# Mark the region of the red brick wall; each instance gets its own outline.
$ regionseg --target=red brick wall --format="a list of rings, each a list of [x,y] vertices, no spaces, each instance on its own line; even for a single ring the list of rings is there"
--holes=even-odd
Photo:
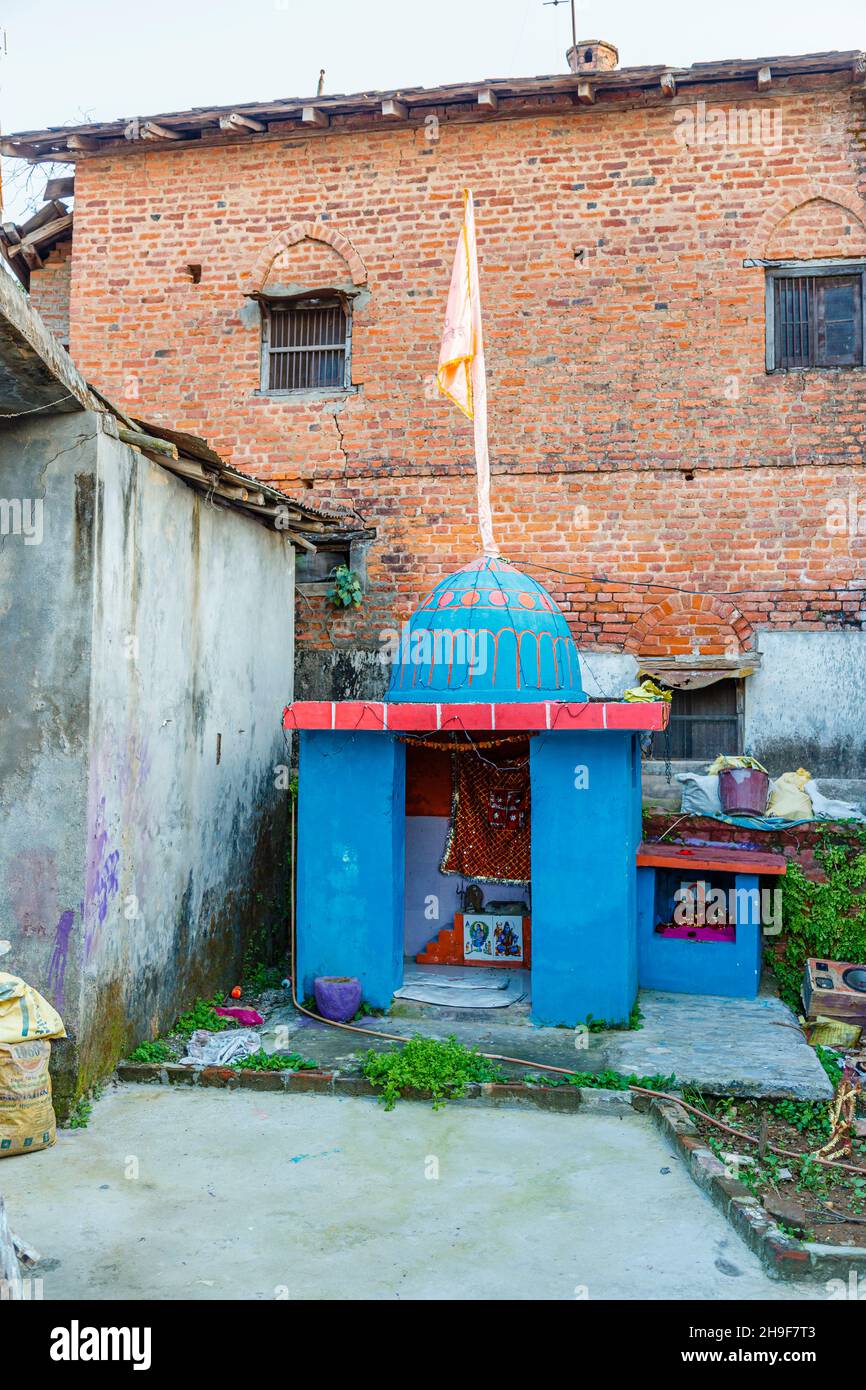
[[[859,842],[860,828],[857,823],[816,821],[786,829],[757,831],[735,826],[706,817],[693,816],[683,817],[678,814],[654,810],[643,818],[643,840],[653,843],[664,838],[668,844],[700,845],[711,844],[783,854],[786,859],[799,863],[808,879],[824,881],[827,877],[816,858],[815,851],[827,835],[833,843],[848,845],[855,850]]]
[[[49,328],[64,345],[69,344],[70,287],[72,256],[72,240],[58,244],[45,259],[42,267],[31,271],[30,280],[30,296],[31,304]]]
[[[432,388],[465,183],[476,195],[490,379],[494,509],[502,550],[519,565],[542,564],[580,578],[535,571],[562,603],[580,640],[651,652],[734,649],[763,624],[815,628],[865,624],[866,512],[858,535],[827,528],[828,507],[854,495],[866,502],[864,372],[765,373],[764,276],[746,257],[866,254],[863,93],[834,78],[823,86],[762,97],[744,86],[702,93],[715,107],[752,106],[781,114],[781,126],[766,147],[682,142],[682,100],[615,111],[590,108],[440,128],[438,142],[405,126],[180,152],[166,150],[81,160],[77,168],[71,353],[86,375],[136,413],[202,433],[231,460],[316,501],[351,504],[380,534],[369,555],[370,594],[359,614],[337,619],[323,598],[299,605],[299,643],[374,642],[380,628],[408,615],[422,591],[476,553],[471,428]],[[354,321],[353,394],[343,402],[259,398],[259,326],[248,295],[267,283],[354,285],[362,290]],[[721,591],[731,602],[673,605],[664,585]],[[321,218],[329,242],[295,238]],[[201,283],[190,282],[189,263],[202,264]]]

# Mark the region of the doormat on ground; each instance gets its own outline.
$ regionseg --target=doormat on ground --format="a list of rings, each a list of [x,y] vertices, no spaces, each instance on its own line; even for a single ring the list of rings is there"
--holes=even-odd
[[[451,1008],[484,1009],[502,1008],[522,1001],[528,995],[528,972],[509,970],[488,970],[476,967],[468,967],[440,973],[431,968],[407,966],[403,987],[395,992],[396,999],[439,1005]]]

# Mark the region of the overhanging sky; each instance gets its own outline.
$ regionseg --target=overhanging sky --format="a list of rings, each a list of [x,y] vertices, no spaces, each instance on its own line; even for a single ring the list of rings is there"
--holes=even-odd
[[[566,70],[564,53],[572,38],[569,6],[545,7],[541,0],[241,0],[149,0],[143,5],[121,0],[42,0],[35,9],[21,5],[0,19],[8,51],[0,60],[0,126],[4,132],[218,105],[314,94],[320,68],[326,68],[326,91],[331,94],[489,78],[546,74]],[[704,0],[607,0],[578,0],[578,38],[606,38],[619,46],[621,66],[791,54],[866,47],[866,4],[861,0],[731,0],[712,6]],[[28,204],[20,174],[12,178],[13,161],[4,161],[5,217],[23,216]],[[29,206],[38,206],[46,174],[38,170],[30,181]]]

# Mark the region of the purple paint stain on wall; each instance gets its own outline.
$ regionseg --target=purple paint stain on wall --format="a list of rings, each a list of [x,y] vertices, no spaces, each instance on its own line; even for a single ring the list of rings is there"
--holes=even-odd
[[[85,939],[85,958],[89,957],[105,921],[110,900],[119,891],[118,868],[120,856],[119,850],[108,850],[108,832],[105,826],[105,797],[100,800],[95,820],[91,846],[87,864],[85,900],[88,924]]]
[[[64,982],[71,935],[74,928],[75,914],[73,910],[66,910],[62,914],[56,927],[53,950],[49,965],[48,976],[48,985],[53,991],[53,1003],[61,1011],[64,1006]]]

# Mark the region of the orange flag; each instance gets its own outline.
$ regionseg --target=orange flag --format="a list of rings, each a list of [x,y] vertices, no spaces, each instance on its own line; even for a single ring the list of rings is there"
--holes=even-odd
[[[493,556],[500,555],[494,538],[490,496],[490,470],[488,444],[487,391],[473,197],[467,189],[464,193],[465,211],[453,270],[437,376],[440,391],[455,403],[474,424],[479,523],[484,553]]]

